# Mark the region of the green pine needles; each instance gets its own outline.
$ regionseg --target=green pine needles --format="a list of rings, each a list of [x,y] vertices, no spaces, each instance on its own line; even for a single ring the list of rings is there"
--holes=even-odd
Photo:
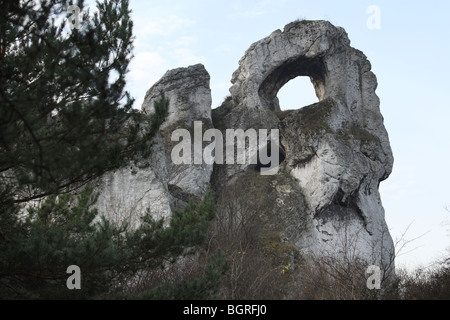
[[[135,212],[143,217],[138,229],[132,229],[125,225],[117,226],[101,216],[95,208],[96,196],[89,183],[104,174],[133,162],[141,164],[151,151],[151,141],[168,114],[169,102],[161,91],[161,97],[155,104],[155,112],[150,118],[132,109],[134,100],[125,89],[125,80],[133,48],[133,27],[127,0],[97,1],[97,12],[91,16],[83,7],[84,1],[57,0],[35,1],[0,1],[0,139],[0,299],[84,299],[127,296],[127,288],[141,274],[163,269],[185,256],[195,253],[205,240],[207,229],[216,209],[212,193],[208,192],[202,202],[189,204],[184,212],[175,212],[169,221],[153,219],[150,213]],[[158,296],[175,297],[204,296],[214,289],[224,264],[219,260],[205,268],[204,275],[182,284],[183,293],[177,293],[160,283]],[[81,290],[69,290],[66,284],[68,266],[77,265],[81,273]],[[81,12],[79,28],[69,28],[71,12],[66,11],[71,4],[77,6]],[[153,288],[145,287],[146,293]]]
[[[77,196],[69,193],[46,198],[38,208],[29,208],[27,217],[23,219],[17,215],[15,220],[4,232],[4,238],[0,243],[0,298],[5,299],[17,298],[24,299],[87,299],[110,295],[122,297],[128,282],[139,272],[157,270],[185,256],[196,253],[205,240],[210,221],[214,218],[216,209],[213,193],[209,190],[201,203],[191,202],[183,212],[179,211],[172,216],[167,227],[163,218],[155,221],[149,212],[142,217],[141,225],[133,231],[126,226],[119,227],[115,226],[99,215],[94,206],[96,198],[91,187],[87,187]],[[170,284],[162,285],[148,291],[139,298],[191,298],[209,295],[213,290],[217,290],[220,278],[226,267],[226,261],[219,255],[210,257],[203,276],[174,286]],[[69,265],[78,265],[81,271],[81,290],[68,290],[65,283],[68,276],[66,270]]]
[[[144,118],[132,109],[134,100],[125,89],[125,79],[132,56],[134,36],[128,1],[115,0],[96,3],[98,11],[91,17],[83,7],[83,0],[75,3],[83,13],[80,19],[80,28],[68,29],[70,13],[65,11],[73,1],[63,0],[40,1],[37,7],[34,1],[0,1],[2,9],[0,16],[0,175],[11,179],[2,179],[2,184],[12,187],[16,202],[25,202],[70,188],[75,189],[108,171],[118,168],[128,161],[136,159],[148,144],[149,135],[142,135]],[[58,18],[64,21],[58,24]]]

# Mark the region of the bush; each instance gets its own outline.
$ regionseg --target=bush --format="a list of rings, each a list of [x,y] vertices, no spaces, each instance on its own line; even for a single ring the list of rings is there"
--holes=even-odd
[[[408,300],[450,300],[450,259],[445,260],[447,261],[437,263],[435,266],[430,269],[419,268],[411,272],[401,271],[399,277],[399,295],[401,299]]]
[[[89,299],[103,297],[124,297],[133,281],[143,273],[162,268],[182,257],[194,253],[205,241],[209,223],[215,214],[215,205],[213,193],[208,191],[200,203],[191,202],[183,212],[176,212],[167,227],[163,219],[155,221],[149,212],[143,216],[140,227],[132,231],[126,226],[116,227],[103,217],[98,217],[98,211],[92,207],[96,200],[92,188],[88,187],[77,196],[70,193],[48,197],[37,209],[31,208],[28,215],[24,218],[19,215],[18,207],[14,215],[9,215],[10,221],[3,223],[4,214],[0,216],[2,224],[6,226],[0,244],[0,299]],[[202,286],[214,287],[213,278],[220,275],[220,269],[223,265],[219,258],[216,264],[209,262],[205,271],[205,277],[191,284],[185,283],[183,289],[183,296],[200,296],[197,287]],[[80,266],[82,277],[82,290],[68,290],[66,286],[67,275],[66,268],[71,265]],[[174,293],[170,293],[171,297],[179,297]]]

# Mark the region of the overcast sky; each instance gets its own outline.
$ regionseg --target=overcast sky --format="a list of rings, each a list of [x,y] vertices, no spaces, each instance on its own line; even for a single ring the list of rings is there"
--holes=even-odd
[[[377,93],[381,100],[381,109],[389,135],[395,158],[394,170],[390,178],[381,184],[382,201],[386,212],[386,219],[395,242],[406,231],[404,238],[409,241],[422,235],[403,250],[404,254],[397,259],[397,265],[410,267],[420,265],[426,266],[446,253],[450,245],[449,228],[450,214],[444,208],[450,205],[450,172],[448,164],[450,160],[450,88],[449,84],[450,32],[450,1],[376,1],[346,0],[342,1],[256,0],[219,1],[215,0],[130,0],[133,13],[135,39],[135,57],[130,67],[128,89],[136,99],[135,107],[140,108],[146,91],[170,69],[203,63],[210,74],[214,108],[218,106],[229,93],[231,75],[238,68],[238,62],[250,45],[296,19],[324,19],[347,30],[352,46],[366,54],[378,79]],[[282,108],[298,108],[317,101],[311,82],[292,80],[279,93]]]

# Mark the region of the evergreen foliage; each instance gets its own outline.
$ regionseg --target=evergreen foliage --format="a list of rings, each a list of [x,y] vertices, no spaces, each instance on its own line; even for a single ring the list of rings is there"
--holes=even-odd
[[[37,4],[33,1],[0,1],[0,91],[0,172],[3,187],[14,193],[14,202],[24,202],[67,189],[74,189],[109,170],[116,168],[135,158],[138,153],[146,150],[149,134],[142,134],[143,117],[132,110],[133,100],[125,89],[125,78],[132,55],[133,44],[132,23],[127,1],[116,0],[97,3],[98,12],[91,16],[83,8],[83,1],[76,1],[83,13],[79,29],[70,29],[68,21],[71,14],[65,10],[74,2],[66,0],[45,0]]]
[[[157,286],[138,295],[137,299],[150,300],[194,300],[215,299],[218,292],[220,291],[224,274],[229,270],[229,263],[223,253],[219,249],[217,253],[209,257],[204,268],[202,275],[199,276],[191,280],[183,280],[178,283],[171,283],[169,282],[159,286]]]
[[[185,255],[194,253],[205,239],[209,223],[216,211],[213,194],[209,191],[202,202],[189,204],[185,212],[175,212],[169,221],[153,219],[150,211],[143,215],[140,226],[133,230],[125,226],[116,226],[100,215],[95,208],[96,196],[89,182],[103,174],[132,162],[141,165],[151,151],[151,140],[168,114],[169,102],[161,91],[161,99],[155,103],[155,112],[150,118],[131,109],[134,101],[125,90],[125,78],[132,55],[133,43],[132,24],[127,0],[97,1],[97,12],[91,15],[83,8],[84,0],[0,1],[0,149],[0,299],[85,299],[119,295],[138,272],[161,268]],[[196,296],[209,292],[220,273],[215,270],[224,264],[219,260],[206,266],[204,278],[182,284],[182,294],[173,289],[165,295],[173,298]],[[67,268],[72,265],[80,266],[82,290],[69,290],[66,285]],[[73,12],[67,12],[69,5],[77,5],[81,10],[80,28],[70,29],[68,21]]]
[[[160,268],[182,256],[193,253],[204,243],[209,223],[215,216],[215,205],[213,193],[209,191],[205,194],[204,200],[197,204],[191,202],[185,211],[174,214],[167,226],[164,219],[154,220],[150,212],[143,216],[141,225],[135,230],[130,230],[125,226],[120,228],[113,225],[104,218],[99,216],[97,210],[93,208],[96,198],[91,187],[86,187],[79,195],[65,194],[47,197],[38,208],[30,208],[25,220],[17,216],[6,233],[4,241],[0,241],[0,298],[6,299],[17,298],[49,299],[74,298],[95,298],[102,295],[115,293],[119,295],[124,285],[139,271]],[[175,286],[167,285],[155,288],[150,295],[161,298],[194,298],[207,294],[212,290],[217,289],[220,277],[226,265],[220,255],[208,262],[204,276],[191,282],[186,281]],[[65,271],[70,264],[80,266],[82,290],[67,290],[66,280],[69,276]]]

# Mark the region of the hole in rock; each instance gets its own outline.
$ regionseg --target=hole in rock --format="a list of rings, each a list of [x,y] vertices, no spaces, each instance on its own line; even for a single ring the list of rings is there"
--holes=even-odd
[[[268,109],[273,111],[277,111],[281,110],[278,95],[279,91],[288,84],[287,89],[281,90],[293,92],[289,96],[294,97],[292,102],[284,102],[283,109],[293,108],[297,109],[310,104],[307,100],[302,100],[308,97],[312,97],[312,103],[323,100],[325,96],[325,91],[326,75],[325,66],[321,58],[307,58],[303,56],[293,59],[288,59],[269,73],[259,87],[258,91],[262,108]],[[283,100],[284,93],[282,91],[281,95]],[[289,82],[295,79],[292,84]],[[293,89],[289,90],[292,85]],[[290,106],[291,103],[295,106]]]
[[[319,102],[319,100],[316,94],[316,91],[310,78],[306,76],[298,76],[287,83],[280,89],[277,95],[279,102],[280,109],[283,110],[299,109],[299,108]]]
[[[281,144],[278,149],[278,163],[279,165],[284,162],[286,158],[286,154],[283,146]],[[258,153],[258,158],[257,163],[254,168],[255,171],[260,172],[262,168],[270,168],[272,164],[271,163],[265,164],[262,163],[260,159]],[[269,157],[272,158],[272,154],[271,145],[270,143],[261,151]]]

